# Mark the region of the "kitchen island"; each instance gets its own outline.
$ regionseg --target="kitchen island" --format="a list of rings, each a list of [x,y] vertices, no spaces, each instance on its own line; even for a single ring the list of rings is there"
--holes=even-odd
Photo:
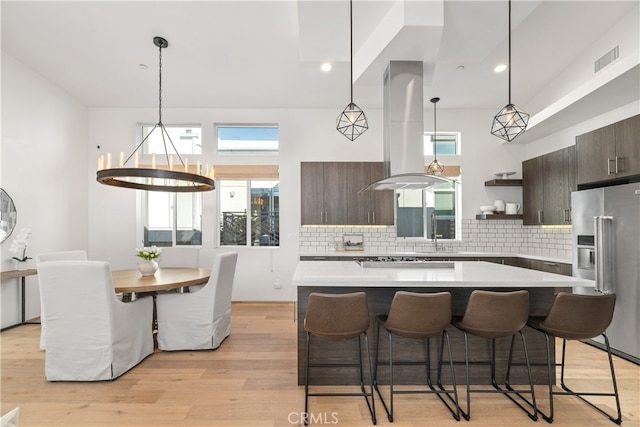
[[[434,292],[447,291],[452,294],[452,310],[454,316],[463,314],[470,293],[476,289],[507,291],[526,289],[530,294],[530,315],[545,316],[553,301],[555,293],[575,287],[594,287],[594,282],[568,276],[479,261],[424,262],[388,264],[378,268],[362,266],[354,261],[299,261],[292,282],[297,288],[298,345],[298,384],[304,384],[305,335],[303,321],[310,292],[341,293],[363,291],[367,293],[372,318],[368,332],[372,357],[375,357],[376,339],[376,315],[387,313],[395,292],[401,290],[416,292]],[[357,384],[357,375],[353,369],[343,368],[327,372],[310,372],[310,384]],[[318,356],[315,362],[354,354],[354,343],[327,343],[314,340],[313,354]],[[527,328],[525,333],[532,363],[544,363],[546,353],[543,335]],[[462,361],[464,352],[462,333],[451,326],[448,331],[451,335],[453,356],[456,361]],[[484,359],[490,354],[488,341],[470,336],[470,353]],[[508,340],[498,340],[496,348],[498,361],[497,371],[498,377],[505,372],[505,362],[508,355]],[[471,383],[484,383],[488,378],[488,367],[472,365]],[[421,382],[415,371],[404,371],[400,368],[395,376],[403,381]],[[416,343],[407,341],[398,346],[397,359],[407,357],[403,349],[410,349],[415,358]],[[542,365],[533,369],[534,381],[539,384],[546,384],[546,371]],[[514,384],[524,379],[524,370],[518,367],[511,373]],[[516,363],[522,362],[521,346],[516,345]],[[387,373],[385,369],[380,371],[379,382],[386,383]],[[386,340],[381,340],[379,351],[386,353],[388,348]],[[464,378],[463,365],[456,369],[456,378]],[[436,341],[431,347],[432,361],[436,360]]]

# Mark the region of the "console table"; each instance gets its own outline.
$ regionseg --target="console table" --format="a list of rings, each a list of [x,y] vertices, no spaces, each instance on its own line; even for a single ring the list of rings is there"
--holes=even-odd
[[[4,330],[26,324],[38,324],[41,322],[27,322],[25,318],[26,295],[25,293],[26,281],[26,277],[29,276],[37,275],[37,269],[27,269],[23,270],[13,270],[0,272],[0,280],[4,281],[10,279],[20,279],[21,287],[21,322],[1,329]]]

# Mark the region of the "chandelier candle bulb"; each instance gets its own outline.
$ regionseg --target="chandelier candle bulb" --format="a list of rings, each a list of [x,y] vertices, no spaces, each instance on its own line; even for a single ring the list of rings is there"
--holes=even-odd
[[[139,167],[139,155],[137,151],[134,156],[134,167],[137,168]]]
[[[173,155],[169,155],[169,170],[173,170]]]
[[[196,163],[196,173],[199,174],[201,173],[201,165],[199,159]]]
[[[124,153],[122,152],[120,152],[119,165],[120,168],[123,168],[124,164]]]
[[[185,158],[184,161],[184,172],[188,173],[188,158]]]
[[[156,153],[152,154],[152,166],[151,164],[152,169],[155,169],[156,167],[156,159],[155,154]]]
[[[107,153],[107,156],[106,169],[111,169],[111,153]]]

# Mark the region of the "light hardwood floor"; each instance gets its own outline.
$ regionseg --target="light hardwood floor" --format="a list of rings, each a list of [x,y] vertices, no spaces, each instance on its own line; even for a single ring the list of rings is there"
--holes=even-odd
[[[204,426],[287,426],[300,424],[300,413],[304,407],[304,388],[297,385],[297,345],[292,303],[234,303],[232,309],[232,333],[217,351],[155,352],[135,368],[112,382],[74,383],[67,382],[51,383],[44,380],[44,352],[38,349],[39,325],[25,325],[1,332],[1,410],[3,414],[16,406],[20,406],[20,426],[83,426]],[[377,404],[378,425],[413,426],[462,426],[466,424],[482,427],[548,425],[543,419],[535,423],[503,396],[472,395],[472,417],[470,422],[453,420],[438,399],[431,395],[408,395],[395,398],[395,423],[389,424],[382,408]],[[325,425],[368,426],[371,422],[363,399],[357,397],[325,398],[310,399],[310,409]],[[575,383],[598,389],[607,386],[606,353],[582,343],[571,343],[572,362],[576,368],[569,377]],[[615,366],[622,400],[623,426],[636,427],[640,425],[640,367],[616,357]],[[555,400],[556,412],[555,426],[614,426],[611,422],[573,397],[560,397]],[[544,387],[539,387],[538,398],[546,405]]]

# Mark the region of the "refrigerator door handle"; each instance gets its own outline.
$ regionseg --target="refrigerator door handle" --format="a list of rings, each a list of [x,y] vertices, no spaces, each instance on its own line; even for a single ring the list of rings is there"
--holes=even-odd
[[[594,216],[595,242],[596,255],[595,270],[596,291],[603,293],[614,293],[614,256],[613,251],[614,245],[613,238],[613,217],[609,216]]]

